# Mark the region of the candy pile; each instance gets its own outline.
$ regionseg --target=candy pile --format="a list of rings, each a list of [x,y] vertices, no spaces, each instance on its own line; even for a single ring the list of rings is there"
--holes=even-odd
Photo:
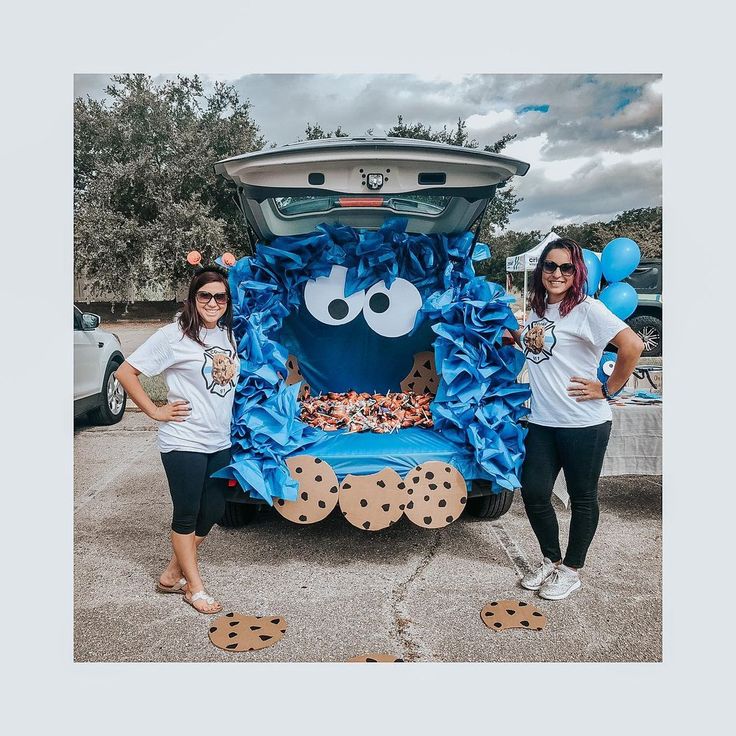
[[[322,430],[329,431],[346,428],[351,432],[371,431],[381,433],[387,433],[410,427],[433,427],[433,421],[429,406],[434,397],[430,394],[418,395],[412,392],[406,393],[370,394],[351,391],[345,393],[331,392],[302,400],[301,420],[305,423]]]

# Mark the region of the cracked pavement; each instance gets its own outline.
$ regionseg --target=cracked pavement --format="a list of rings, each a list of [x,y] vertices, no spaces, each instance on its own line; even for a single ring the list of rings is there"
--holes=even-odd
[[[422,530],[405,520],[381,532],[369,533],[353,528],[335,511],[326,521],[310,526],[293,525],[268,508],[242,530],[215,527],[202,549],[202,573],[209,591],[221,601],[225,612],[285,616],[289,626],[284,639],[272,648],[239,654],[219,650],[208,641],[208,626],[215,617],[198,614],[175,595],[154,593],[155,580],[169,556],[170,501],[151,421],[140,412],[126,412],[123,422],[107,429],[78,423],[75,429],[75,554],[74,649],[76,661],[236,661],[343,662],[357,654],[384,652],[412,661],[661,661],[661,477],[602,478],[600,526],[583,573],[583,587],[566,601],[546,602],[517,586],[518,574],[540,557],[520,499],[516,497],[509,513],[494,523],[464,517],[442,530]],[[490,631],[480,621],[480,610],[493,599],[518,598],[536,604],[550,619],[545,631]],[[562,536],[567,534],[570,513],[558,506]]]

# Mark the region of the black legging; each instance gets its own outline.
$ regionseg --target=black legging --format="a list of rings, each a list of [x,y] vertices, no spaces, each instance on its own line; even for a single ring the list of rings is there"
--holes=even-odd
[[[231,456],[230,448],[213,453],[206,453],[183,451],[172,451],[160,454],[168,480],[173,504],[173,517],[171,528],[174,532],[181,534],[189,534],[193,532],[200,537],[206,536],[214,524],[222,518],[225,510],[225,491],[227,480],[211,478],[211,474],[229,464]]]
[[[598,425],[577,428],[549,427],[530,423],[525,443],[526,454],[522,470],[522,496],[527,514],[544,556],[554,562],[561,559],[558,522],[551,500],[554,483],[561,467],[564,473],[572,509],[568,546],[563,563],[574,568],[582,567],[597,526],[599,515],[597,486],[612,425],[611,420]]]

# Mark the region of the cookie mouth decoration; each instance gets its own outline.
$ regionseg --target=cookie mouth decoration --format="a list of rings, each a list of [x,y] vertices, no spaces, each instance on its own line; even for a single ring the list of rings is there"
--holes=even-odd
[[[518,326],[503,288],[474,274],[471,255],[475,246],[473,234],[406,233],[406,219],[396,217],[371,230],[326,223],[304,236],[281,236],[256,246],[256,255],[238,260],[229,272],[234,331],[241,363],[232,421],[233,459],[217,476],[233,479],[253,498],[272,504],[283,517],[303,525],[322,520],[339,504],[341,515],[357,528],[373,532],[395,525],[403,517],[424,528],[437,529],[458,520],[466,506],[470,481],[483,478],[496,491],[518,489],[525,431],[519,421],[527,412],[528,386],[515,382],[525,361],[522,352],[503,342],[503,333]]]

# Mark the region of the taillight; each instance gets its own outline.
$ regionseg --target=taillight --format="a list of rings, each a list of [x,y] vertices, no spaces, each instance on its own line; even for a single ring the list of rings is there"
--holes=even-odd
[[[342,197],[338,200],[341,207],[382,207],[384,202],[384,197],[376,197],[352,198]]]
[[[237,485],[237,481],[233,479],[228,479],[227,484],[228,487],[236,487]]]

